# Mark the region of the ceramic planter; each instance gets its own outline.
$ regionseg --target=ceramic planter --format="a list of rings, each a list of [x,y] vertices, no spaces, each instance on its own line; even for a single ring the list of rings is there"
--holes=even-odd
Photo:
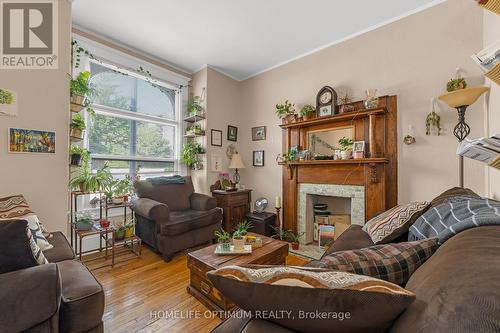
[[[74,166],[79,166],[81,162],[82,156],[83,155],[77,154],[72,154],[70,158],[70,164]]]
[[[86,99],[85,95],[75,94],[71,94],[70,101],[71,104],[80,105],[78,106],[83,107],[85,104],[85,99]]]
[[[237,251],[243,250],[246,243],[246,241],[245,237],[233,237],[232,243],[233,241],[234,250]]]
[[[71,128],[70,131],[70,136],[78,138],[83,139],[83,133],[84,133],[82,129],[78,128]]]
[[[341,151],[341,158],[342,160],[346,160],[351,159],[352,155],[352,151],[350,150],[344,150],[346,151]]]
[[[101,220],[100,219],[100,224],[101,228],[105,229],[109,228],[110,224],[110,221],[108,220],[103,220],[105,219]]]
[[[298,243],[291,243],[291,246],[293,250],[299,250],[300,244],[301,243],[296,242]]]

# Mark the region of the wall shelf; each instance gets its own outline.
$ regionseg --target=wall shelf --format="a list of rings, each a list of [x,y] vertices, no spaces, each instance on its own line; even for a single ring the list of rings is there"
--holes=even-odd
[[[306,127],[332,123],[344,121],[352,121],[356,119],[366,118],[372,115],[378,115],[386,113],[387,109],[385,107],[382,107],[374,109],[366,110],[368,109],[363,109],[351,112],[341,114],[337,114],[333,116],[317,118],[310,120],[284,124],[279,126],[283,129],[288,129]]]
[[[206,119],[206,117],[202,115],[194,115],[192,116],[191,116],[184,118],[184,121],[190,123],[194,123],[198,121],[200,121]]]
[[[277,163],[280,165],[297,166],[318,165],[335,165],[358,164],[372,164],[387,163],[390,161],[386,158],[364,158],[362,159],[336,160],[309,160],[303,161],[283,162]]]

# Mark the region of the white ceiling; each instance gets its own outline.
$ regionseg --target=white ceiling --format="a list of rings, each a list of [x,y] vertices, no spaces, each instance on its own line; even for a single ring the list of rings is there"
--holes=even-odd
[[[143,52],[192,73],[208,65],[238,80],[242,80],[339,41],[444,1],[439,0],[244,0],[76,0],[73,4],[73,21],[75,26]]]

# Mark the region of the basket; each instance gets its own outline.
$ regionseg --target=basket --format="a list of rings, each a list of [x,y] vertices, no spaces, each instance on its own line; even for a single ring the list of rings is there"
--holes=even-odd
[[[479,4],[480,6],[497,14],[500,15],[500,0],[488,0],[486,1],[480,1]]]
[[[497,84],[500,85],[500,63],[499,63],[484,75]]]

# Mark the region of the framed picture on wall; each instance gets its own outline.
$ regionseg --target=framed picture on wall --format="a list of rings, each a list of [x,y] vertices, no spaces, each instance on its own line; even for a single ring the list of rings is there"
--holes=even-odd
[[[253,127],[252,130],[252,141],[266,140],[266,126],[261,126],[257,127]]]
[[[27,129],[15,128],[9,128],[8,131],[9,138],[8,143],[9,144],[8,149],[9,153],[32,153],[55,154],[56,142],[56,133],[49,131]]]
[[[253,151],[253,166],[258,167],[263,167],[264,165],[264,151],[262,150],[258,150],[260,151]]]
[[[211,129],[211,145],[214,146],[222,147],[222,132],[221,130]]]
[[[228,125],[228,129],[227,138],[228,141],[232,141],[236,142],[237,140],[237,134],[238,128],[234,126]]]

